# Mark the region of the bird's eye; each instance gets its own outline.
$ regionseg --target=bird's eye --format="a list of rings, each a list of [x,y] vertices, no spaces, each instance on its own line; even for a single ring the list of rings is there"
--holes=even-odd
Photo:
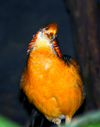
[[[45,30],[48,30],[50,28],[46,27]]]

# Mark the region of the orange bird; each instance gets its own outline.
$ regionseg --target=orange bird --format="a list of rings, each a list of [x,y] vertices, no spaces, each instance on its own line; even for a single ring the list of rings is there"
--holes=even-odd
[[[68,123],[70,122],[72,117],[82,103],[84,98],[84,89],[83,84],[80,73],[81,70],[78,61],[76,60],[72,57],[67,55],[63,55],[61,51],[55,38],[56,38],[58,30],[58,28],[57,24],[53,22],[48,24],[40,29],[33,37],[29,45],[29,47],[27,51],[28,55],[26,64],[23,73],[21,77],[20,86],[24,91],[29,101],[30,102],[35,105],[38,110],[43,113],[48,120],[53,122],[57,124],[60,127],[61,119],[65,118],[65,122]]]

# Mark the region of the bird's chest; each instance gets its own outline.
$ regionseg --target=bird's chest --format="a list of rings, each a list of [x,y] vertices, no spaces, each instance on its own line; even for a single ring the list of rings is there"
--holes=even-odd
[[[35,54],[31,57],[30,58],[28,61],[29,62],[28,66],[28,70],[30,75],[30,78],[33,78],[33,82],[31,83],[36,84],[37,84],[36,86],[38,85],[43,88],[43,86],[47,86],[45,85],[47,84],[51,85],[48,83],[51,83],[53,79],[51,78],[54,77],[55,77],[56,73],[60,73],[59,71],[57,72],[57,69],[59,65],[57,64],[60,62],[56,55],[52,53],[46,53],[48,52],[44,53],[45,54],[38,52],[40,53],[33,53]]]
[[[47,55],[40,53],[34,53],[34,55],[33,56],[29,58],[29,63],[28,67],[29,71],[33,74],[38,75],[39,78],[39,75],[43,74],[48,71],[49,71],[50,68],[52,68],[52,60],[53,62],[52,57],[51,59],[49,55]]]
[[[26,71],[28,75],[26,79],[27,79],[27,85],[30,90],[31,88],[32,94],[33,96],[33,93],[37,95],[34,96],[38,96],[37,93],[40,94],[42,95],[40,96],[44,96],[44,99],[46,96],[46,99],[50,97],[53,93],[54,96],[56,90],[56,92],[60,91],[59,94],[64,88],[62,87],[66,87],[63,85],[67,84],[67,83],[69,79],[69,75],[68,71],[69,71],[67,66],[65,65],[64,61],[59,58],[53,53],[47,52],[45,51],[41,52],[43,51],[39,52],[41,51],[37,52],[34,52],[29,56],[28,61],[27,71]]]
[[[44,110],[46,110],[46,107],[50,109],[50,113],[52,108],[53,107],[57,108],[57,101],[55,98],[56,93],[54,92],[57,92],[59,88],[56,86],[60,83],[59,82],[57,78],[57,77],[59,78],[61,71],[60,69],[59,62],[60,62],[58,57],[53,54],[43,54],[39,52],[31,56],[29,56],[28,62],[27,73],[28,71],[27,84],[27,90],[29,95],[28,95],[31,101],[32,102],[41,110],[43,110],[45,112]],[[62,77],[62,76],[60,77],[61,79]],[[52,105],[49,104],[51,103]],[[57,110],[59,109],[55,109]],[[38,103],[39,102],[41,103]]]
[[[33,52],[28,58],[27,65],[25,73],[25,78],[24,78],[26,83],[25,84],[24,90],[30,101],[31,102],[42,112],[44,112],[44,114],[48,113],[48,115],[52,115],[53,112],[54,116],[57,116],[57,114],[61,115],[62,113],[60,112],[64,112],[69,113],[71,110],[71,105],[73,105],[73,100],[79,100],[79,96],[78,95],[76,99],[76,96],[74,96],[80,93],[80,89],[78,92],[77,80],[75,78],[76,72],[71,73],[71,68],[68,67],[62,59],[58,58],[55,54],[51,53],[47,52],[49,53],[43,51],[43,53],[41,52]],[[67,110],[66,108],[64,108],[66,109],[60,108],[64,106],[64,105],[67,106]],[[68,104],[69,102],[69,106],[68,108]],[[76,106],[77,108],[77,105]]]

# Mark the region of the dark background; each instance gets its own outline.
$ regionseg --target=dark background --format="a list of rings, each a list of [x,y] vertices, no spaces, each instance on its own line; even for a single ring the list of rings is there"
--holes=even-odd
[[[33,36],[39,28],[51,22],[55,22],[57,23],[59,28],[58,33],[57,39],[60,46],[60,48],[64,54],[67,54],[72,56],[76,58],[80,61],[80,65],[82,62],[79,55],[79,57],[78,58],[79,50],[77,52],[77,44],[75,43],[77,39],[75,41],[75,33],[73,25],[73,23],[75,27],[75,17],[71,14],[74,14],[74,11],[72,9],[70,1],[56,0],[16,0],[16,1],[10,0],[1,0],[0,3],[0,114],[1,114],[20,124],[24,125],[29,118],[28,114],[25,110],[23,106],[19,101],[19,92],[20,88],[19,87],[20,77],[23,71],[27,56],[27,51],[28,45]],[[93,106],[92,110],[93,109],[97,108],[100,106]],[[100,6],[99,1],[98,2],[98,6]],[[74,5],[73,9],[75,7],[75,3]],[[76,1],[76,5],[77,7],[77,3]],[[99,63],[100,61],[96,61]],[[86,111],[88,110],[84,110],[82,111]],[[84,108],[87,109],[89,108]]]

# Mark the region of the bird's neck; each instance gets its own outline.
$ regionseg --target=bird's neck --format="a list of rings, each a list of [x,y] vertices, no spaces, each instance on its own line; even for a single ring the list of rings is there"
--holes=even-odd
[[[43,54],[47,55],[45,54],[50,54],[54,53],[56,56],[57,54],[54,49],[53,45],[53,41],[51,40],[46,36],[42,36],[42,37],[37,38],[35,42],[33,44],[32,49],[30,53],[31,54],[38,53]]]

